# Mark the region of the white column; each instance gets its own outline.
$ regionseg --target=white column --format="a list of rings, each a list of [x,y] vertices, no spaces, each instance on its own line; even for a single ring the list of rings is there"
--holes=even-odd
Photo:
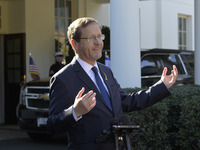
[[[115,77],[121,86],[122,88],[129,87],[141,87],[141,80],[140,57],[140,39],[139,16],[139,4],[138,0],[110,0],[110,7],[111,29],[111,68],[113,72]]]
[[[195,0],[195,83],[196,85],[200,85],[200,70],[199,66],[200,62],[200,0]]]
[[[162,48],[162,5],[163,1],[161,0],[157,0],[155,1],[156,5],[156,17],[157,15],[156,19],[157,17],[156,22],[156,26],[157,30],[155,34],[157,35],[156,39],[157,43],[156,41],[157,45],[157,48]]]

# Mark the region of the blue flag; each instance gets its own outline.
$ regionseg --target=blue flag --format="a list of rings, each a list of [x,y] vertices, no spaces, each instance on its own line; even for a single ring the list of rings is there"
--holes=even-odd
[[[110,60],[109,55],[106,54],[105,57],[105,65],[109,67],[110,67]]]

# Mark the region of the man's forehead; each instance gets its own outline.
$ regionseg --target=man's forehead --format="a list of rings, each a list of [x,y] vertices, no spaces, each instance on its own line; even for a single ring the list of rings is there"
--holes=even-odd
[[[98,24],[94,22],[95,23],[92,23],[85,27],[81,29],[82,33],[82,35],[92,35],[101,34],[101,29]]]

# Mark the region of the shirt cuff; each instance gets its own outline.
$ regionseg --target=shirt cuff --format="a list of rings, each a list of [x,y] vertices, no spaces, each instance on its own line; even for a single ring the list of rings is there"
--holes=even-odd
[[[73,105],[72,107],[72,113],[75,120],[75,121],[79,121],[82,117],[83,116],[77,117],[74,111]]]

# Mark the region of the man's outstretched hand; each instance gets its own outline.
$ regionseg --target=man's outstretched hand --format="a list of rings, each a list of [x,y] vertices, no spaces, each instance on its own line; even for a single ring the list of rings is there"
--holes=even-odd
[[[76,116],[79,117],[87,113],[92,109],[93,109],[96,104],[96,93],[93,91],[92,90],[87,93],[83,95],[83,94],[85,90],[84,86],[79,92],[76,97],[75,100],[74,105],[73,103],[74,111]]]
[[[162,74],[161,79],[167,88],[169,88],[175,83],[178,73],[177,69],[175,65],[173,65],[173,70],[172,70],[170,75],[166,75],[167,71],[167,67],[165,67]]]

